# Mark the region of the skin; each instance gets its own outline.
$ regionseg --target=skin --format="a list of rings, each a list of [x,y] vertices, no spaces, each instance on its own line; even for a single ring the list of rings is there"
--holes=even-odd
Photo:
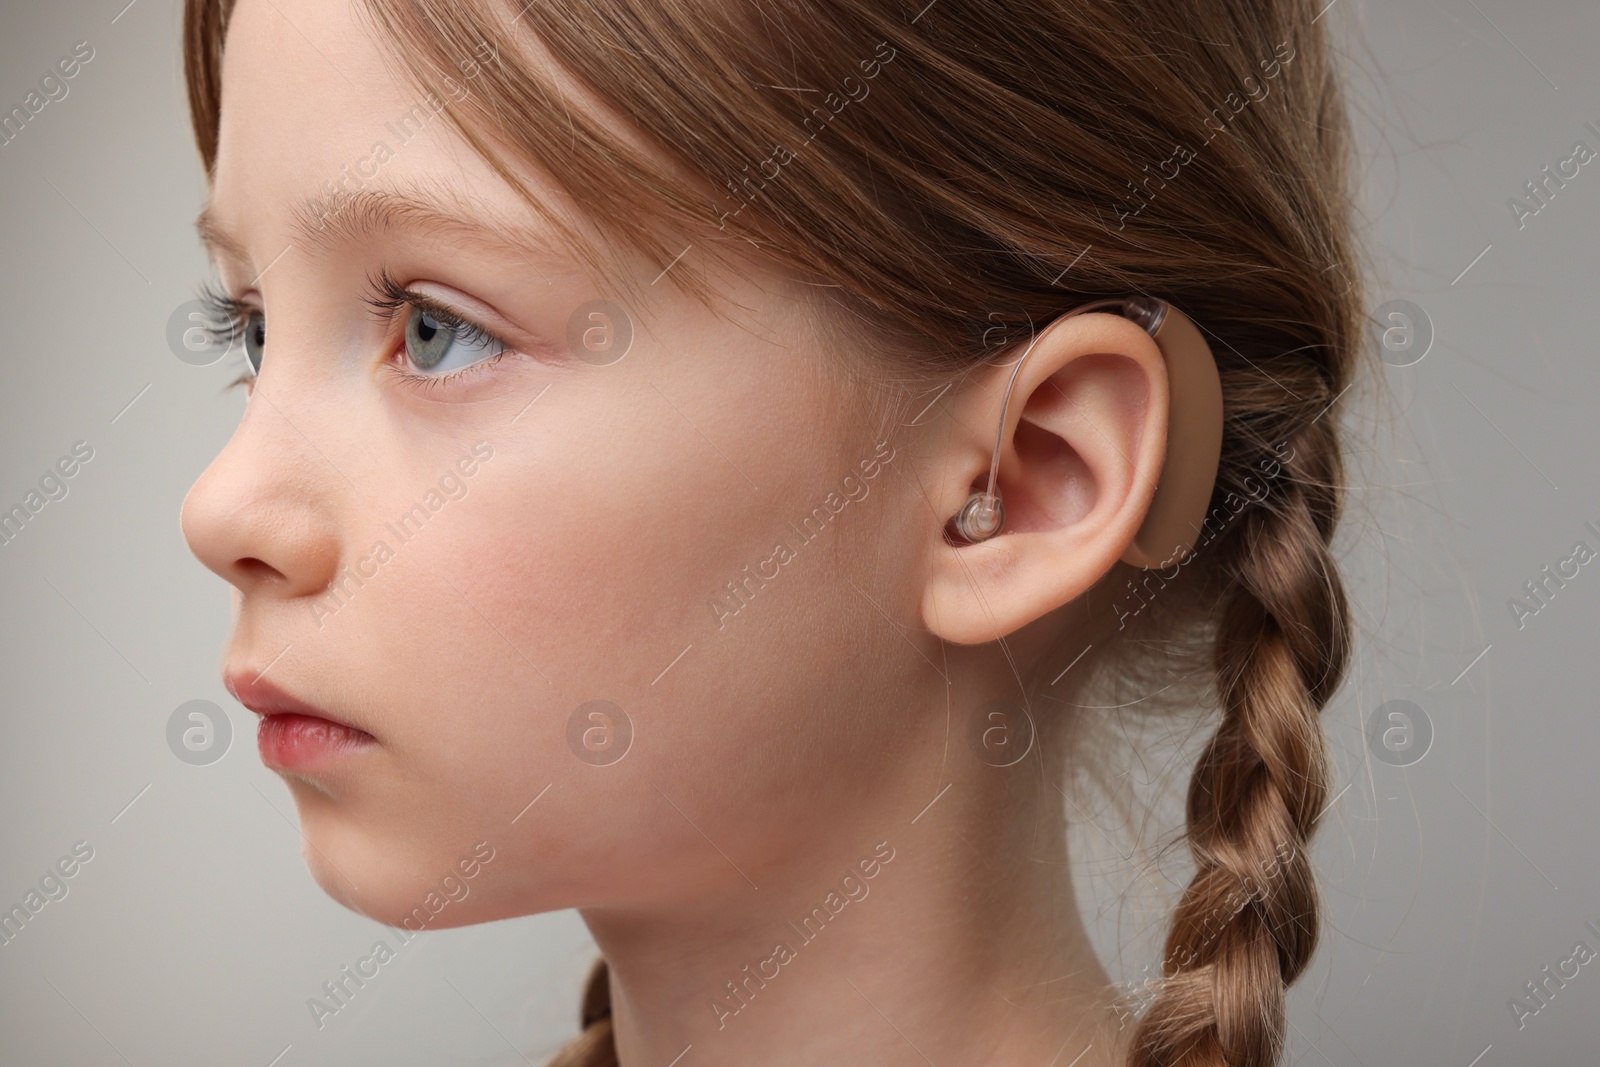
[[[316,245],[295,229],[293,205],[359,158],[419,96],[394,73],[376,33],[342,2],[241,0],[227,40],[220,147],[206,231],[225,290],[268,317],[266,355],[235,434],[187,495],[181,524],[194,555],[234,586],[236,619],[223,666],[277,686],[372,734],[378,743],[315,775],[284,775],[300,813],[310,871],[336,901],[396,924],[484,841],[495,856],[432,924],[436,928],[577,907],[611,965],[618,1048],[624,1065],[669,1064],[691,1043],[695,1065],[857,1063],[1111,1064],[1125,1041],[1073,898],[1052,722],[1073,709],[1034,703],[1046,735],[1022,763],[1000,770],[974,757],[967,730],[984,701],[1018,694],[1017,674],[1053,676],[1104,629],[1083,608],[1089,589],[1124,578],[1118,563],[1149,505],[1164,448],[1168,398],[1160,349],[1131,322],[1099,313],[1056,322],[1036,340],[1006,417],[1001,474],[1008,526],[991,542],[953,547],[940,533],[987,467],[1011,358],[967,376],[913,427],[920,400],[881,434],[834,359],[873,361],[874,352],[823,352],[799,287],[756,260],[720,272],[728,307],[708,310],[664,279],[629,311],[638,333],[625,359],[601,368],[574,358],[564,339],[573,308],[606,294],[575,265],[533,248],[503,247],[504,224],[479,234],[410,221]],[[448,382],[405,382],[404,312],[385,324],[362,301],[365,280],[381,269],[504,337],[512,352]],[[453,213],[538,229],[525,204],[439,120],[398,148],[367,189],[454,191]],[[707,604],[873,454],[893,456],[823,531],[721,627]],[[573,709],[598,697],[622,707],[635,735],[624,759],[602,767],[576,757],[567,739]],[[809,944],[785,924],[806,915],[874,845],[894,855]],[[480,443],[494,452],[404,545],[385,530]],[[786,940],[795,954],[738,1014],[719,1019],[709,1003]],[[381,539],[394,555],[331,613],[326,591]],[[525,177],[553,208],[568,205],[533,166]],[[638,262],[636,276],[648,284],[662,265]],[[1074,675],[1049,691],[1071,701]]]

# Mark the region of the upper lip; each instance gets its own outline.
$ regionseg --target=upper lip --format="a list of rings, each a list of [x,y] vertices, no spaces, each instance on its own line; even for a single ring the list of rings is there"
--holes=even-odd
[[[296,714],[319,718],[356,730],[361,728],[334,715],[321,708],[296,698],[254,672],[246,670],[231,670],[224,673],[224,685],[242,705],[262,716],[277,714]]]

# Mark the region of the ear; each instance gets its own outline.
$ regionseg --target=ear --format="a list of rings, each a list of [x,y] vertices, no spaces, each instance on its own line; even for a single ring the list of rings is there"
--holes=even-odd
[[[1005,509],[1005,526],[996,537],[974,544],[951,544],[942,527],[933,531],[922,603],[923,625],[946,640],[964,645],[993,641],[1076,599],[1105,575],[1127,551],[1151,505],[1163,465],[1169,421],[1170,394],[1167,368],[1160,347],[1139,325],[1118,314],[1088,313],[1058,319],[1031,343],[1014,346],[1016,355],[976,377],[948,405],[954,428],[941,457],[943,468],[926,490],[942,521],[956,515],[973,491],[985,488],[1007,383],[1026,348],[1002,429],[998,487]]]

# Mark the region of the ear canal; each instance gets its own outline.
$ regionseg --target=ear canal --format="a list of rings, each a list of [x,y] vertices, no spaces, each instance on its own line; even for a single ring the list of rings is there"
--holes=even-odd
[[[1212,349],[1191,319],[1170,306],[1154,336],[1167,364],[1170,400],[1166,448],[1158,485],[1142,525],[1121,559],[1144,569],[1170,565],[1173,559],[1191,549],[1197,539],[1216,483],[1221,453],[1223,422],[1223,402],[1219,373]]]

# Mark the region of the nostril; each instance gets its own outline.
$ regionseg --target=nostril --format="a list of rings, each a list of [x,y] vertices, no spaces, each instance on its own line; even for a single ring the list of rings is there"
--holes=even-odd
[[[244,580],[252,584],[285,579],[285,575],[274,567],[264,561],[254,557],[245,557],[236,561],[234,566]]]

